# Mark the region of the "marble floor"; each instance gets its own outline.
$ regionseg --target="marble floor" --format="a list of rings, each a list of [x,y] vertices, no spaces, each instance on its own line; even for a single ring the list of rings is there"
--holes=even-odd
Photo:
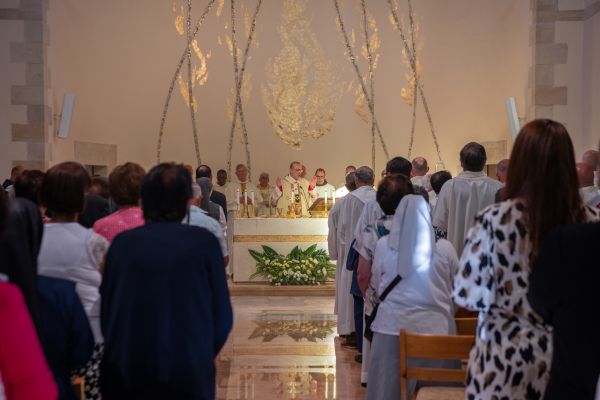
[[[234,326],[228,341],[217,360],[217,399],[281,399],[364,399],[366,390],[360,386],[360,364],[353,360],[357,350],[341,347],[336,334],[336,317],[333,313],[334,297],[233,296]]]

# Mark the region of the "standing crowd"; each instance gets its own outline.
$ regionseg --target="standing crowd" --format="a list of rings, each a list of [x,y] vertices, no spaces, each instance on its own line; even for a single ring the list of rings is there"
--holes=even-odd
[[[396,157],[388,161],[376,189],[374,171],[367,166],[346,168],[345,184],[337,188],[326,181],[326,171],[319,167],[309,182],[304,165],[294,160],[287,175],[270,186],[268,174],[260,174],[258,186],[250,181],[247,167],[239,163],[230,182],[224,169],[217,172],[214,186],[211,167],[162,163],[147,171],[133,162],[117,166],[107,178],[91,177],[81,163],[63,162],[45,172],[14,167],[0,192],[0,399],[73,399],[72,378],[83,377],[86,399],[213,399],[215,395],[215,359],[232,329],[233,318],[227,283],[233,216],[268,216],[281,211],[304,215],[316,199],[337,199],[329,214],[329,254],[337,262],[335,308],[342,345],[357,348],[356,361],[362,363],[360,378],[370,400],[399,398],[400,329],[421,333],[455,335],[455,316],[459,308],[478,313],[478,326],[467,369],[466,393],[467,399],[593,399],[600,373],[600,346],[595,337],[593,316],[600,302],[593,294],[600,275],[593,245],[600,240],[600,193],[597,186],[598,151],[590,150],[576,164],[573,146],[564,125],[551,120],[535,120],[522,127],[509,159],[498,162],[495,179],[488,177],[485,147],[471,141],[458,154],[463,171],[455,177],[445,170],[430,174],[427,159]],[[412,359],[413,366],[438,366],[437,361]],[[411,392],[422,383],[410,382]]]
[[[595,338],[594,314],[600,302],[594,294],[600,275],[593,244],[600,242],[600,192],[597,185],[598,150],[585,151],[580,163],[576,163],[573,146],[566,128],[558,122],[541,118],[526,124],[516,138],[510,158],[499,162],[496,167],[496,179],[488,177],[486,151],[479,143],[470,142],[462,148],[459,158],[463,171],[454,178],[446,170],[430,174],[426,159],[418,157],[411,162],[401,156],[389,160],[377,189],[373,187],[375,173],[368,167],[361,167],[347,176],[348,195],[336,203],[329,216],[329,249],[331,257],[337,261],[336,288],[336,308],[341,346],[357,348],[356,361],[362,363],[361,382],[367,389],[367,400],[400,399],[400,330],[429,334],[452,335],[456,333],[455,316],[459,311],[478,314],[477,331],[467,368],[466,399],[594,399],[600,372],[600,346]],[[409,367],[448,367],[457,362],[409,359]],[[409,382],[409,394],[423,383]]]

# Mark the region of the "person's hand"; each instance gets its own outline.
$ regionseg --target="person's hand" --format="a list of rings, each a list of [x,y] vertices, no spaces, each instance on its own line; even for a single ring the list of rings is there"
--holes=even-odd
[[[281,188],[282,186],[282,181],[280,177],[278,175],[276,182],[278,188]]]
[[[311,179],[310,183],[310,187],[313,188],[317,187],[316,186],[317,181],[317,177],[315,176]]]

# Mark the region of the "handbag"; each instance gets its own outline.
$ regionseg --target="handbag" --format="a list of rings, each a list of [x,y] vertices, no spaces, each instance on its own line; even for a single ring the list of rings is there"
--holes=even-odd
[[[376,317],[379,305],[382,303],[389,294],[402,279],[401,275],[397,275],[387,287],[379,297],[379,301],[374,307],[370,315],[365,315],[365,322],[364,337],[371,342],[373,337],[373,332],[371,328],[372,324]]]

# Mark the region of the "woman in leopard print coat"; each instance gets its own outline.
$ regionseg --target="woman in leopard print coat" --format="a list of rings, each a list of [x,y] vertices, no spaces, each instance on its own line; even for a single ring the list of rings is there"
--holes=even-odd
[[[549,376],[552,356],[552,340],[551,329],[531,308],[526,296],[528,287],[530,268],[542,241],[548,232],[555,226],[600,220],[599,212],[583,205],[579,197],[573,147],[566,130],[562,124],[549,120],[535,120],[524,126],[515,142],[511,156],[505,195],[506,201],[487,207],[476,217],[475,224],[468,233],[454,285],[453,297],[456,304],[480,312],[476,340],[470,355],[467,377],[467,399],[542,399]]]

